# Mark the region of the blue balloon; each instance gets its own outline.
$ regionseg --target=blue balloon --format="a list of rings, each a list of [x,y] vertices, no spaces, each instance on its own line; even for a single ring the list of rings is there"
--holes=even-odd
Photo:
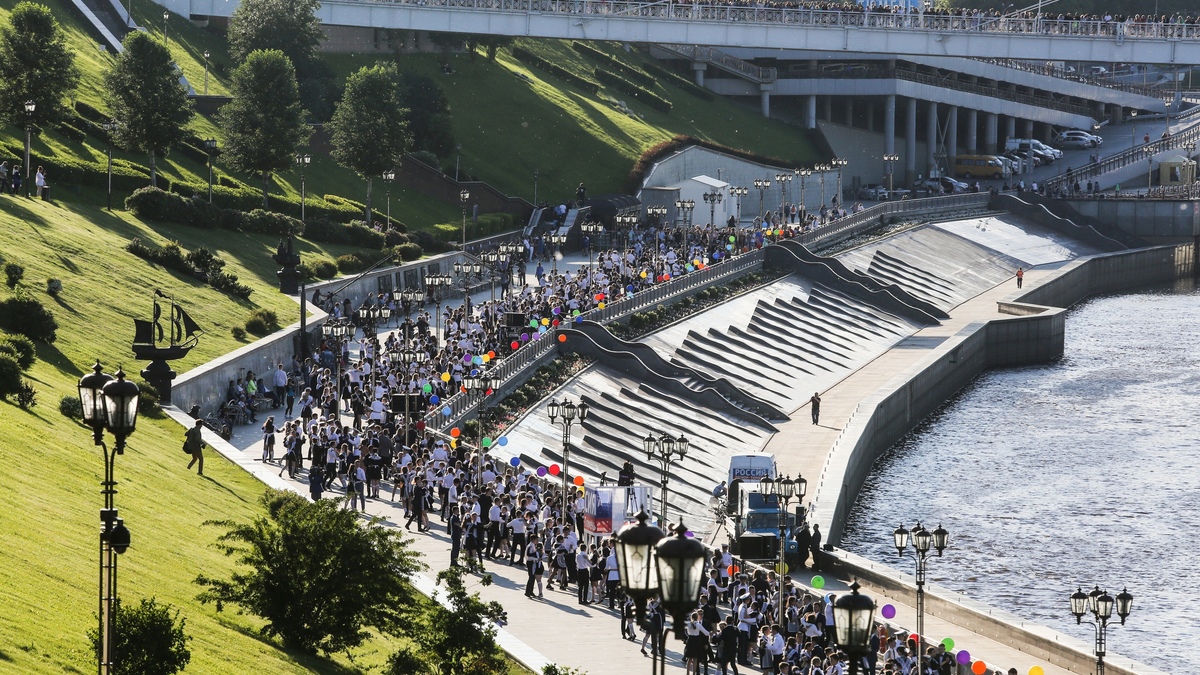
[[[436,395],[432,395],[430,398],[430,402],[433,406],[434,405],[438,404],[440,401],[440,397]]]
[[[580,316],[576,316],[575,318],[575,322],[577,323],[581,323],[583,322],[583,318],[582,315]]]
[[[470,373],[470,376],[474,377],[478,376],[479,372],[478,369],[472,369]]]
[[[520,460],[518,457],[514,457],[510,459],[510,465],[514,467],[518,467],[520,464]]]
[[[442,410],[442,414],[447,417],[451,416],[453,411],[452,410],[450,406],[445,406]]]
[[[483,361],[482,356],[477,355],[473,357],[472,363],[475,365],[482,365]]]
[[[508,444],[508,440],[507,437],[500,437],[497,441],[498,445],[502,446],[506,446]]]

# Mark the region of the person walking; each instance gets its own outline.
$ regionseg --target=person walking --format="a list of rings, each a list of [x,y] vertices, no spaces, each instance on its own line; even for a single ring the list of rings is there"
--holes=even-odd
[[[1016,273],[1016,280],[1017,288],[1021,289],[1023,285],[1023,281],[1024,273],[1023,267],[1019,267]]]
[[[822,541],[822,535],[819,528],[819,525],[814,523],[812,527],[812,532],[809,547],[813,560],[813,571],[820,571],[818,560],[818,556]]]
[[[812,538],[812,534],[807,523],[796,530],[794,537],[797,543],[798,555],[798,567],[805,570]]]
[[[537,597],[542,597],[542,576],[544,572],[544,567],[542,561],[543,552],[536,534],[530,534],[529,543],[526,548],[525,559],[528,577],[524,596],[532,598],[535,584],[537,588]]]
[[[810,399],[812,424],[817,425],[819,421],[821,399],[818,391],[813,393],[815,394]]]
[[[591,562],[584,546],[579,546],[576,551],[575,556],[575,562],[578,590],[578,603],[582,605],[586,605],[590,604],[589,597],[589,590],[591,586]]]
[[[205,444],[202,439],[203,420],[197,419],[194,424],[194,426],[185,433],[185,438],[183,449],[192,455],[192,459],[186,467],[189,471],[193,465],[199,463],[198,471],[198,475],[203,475],[203,448]]]
[[[269,416],[261,427],[263,434],[263,442],[261,460],[265,463],[274,461],[275,438],[277,429],[274,422],[274,416]]]
[[[462,528],[462,518],[459,510],[455,509],[451,514],[448,524],[448,531],[451,543],[450,558],[450,567],[459,567],[458,560],[461,548]]]

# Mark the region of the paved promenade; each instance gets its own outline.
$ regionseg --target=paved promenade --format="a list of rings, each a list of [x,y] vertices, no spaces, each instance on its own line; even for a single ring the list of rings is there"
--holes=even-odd
[[[500,644],[519,660],[539,673],[548,662],[579,668],[593,675],[639,672],[650,668],[650,660],[640,653],[637,645],[621,638],[617,613],[602,605],[578,606],[573,586],[570,591],[546,590],[544,599],[524,598],[525,569],[489,561],[486,570],[493,575],[495,585],[474,587],[485,600],[499,601],[508,612],[509,623],[499,631]],[[820,426],[812,426],[806,410],[801,410],[770,443],[768,450],[776,453],[783,471],[818,477],[825,458],[859,402],[925,357],[932,346],[974,322],[997,317],[996,302],[1016,292],[1011,280],[961,304],[941,326],[925,328],[824,392]],[[948,637],[994,668],[1016,667],[1023,675],[1033,664],[1042,666],[1047,675],[1068,673],[1001,643],[976,636],[969,626],[953,625],[927,615],[926,632],[933,642]],[[279,477],[280,466],[259,461],[262,439],[257,424],[237,427],[230,444],[209,436],[208,443],[220,454],[272,487],[291,489],[307,496],[307,482]],[[434,590],[433,576],[449,563],[449,545],[445,527],[433,513],[429,533],[413,533],[413,548],[421,553],[430,569],[414,581],[426,592]],[[390,484],[381,488],[381,499],[368,500],[366,512],[382,518],[388,527],[403,527],[403,506],[386,498],[391,494]],[[868,587],[864,590],[881,605],[891,604],[897,608],[896,624],[911,628],[915,626],[915,608],[887,597],[880,590]],[[672,640],[668,644],[669,670],[682,671],[680,657],[683,643]],[[207,474],[219,482],[221,473],[230,469],[210,454]],[[1025,276],[1026,285],[1036,284],[1050,273],[1031,269]],[[824,592],[837,592],[846,587],[844,582],[828,578]],[[811,572],[794,575],[803,584],[811,583]],[[176,410],[171,414],[185,424],[191,421]]]

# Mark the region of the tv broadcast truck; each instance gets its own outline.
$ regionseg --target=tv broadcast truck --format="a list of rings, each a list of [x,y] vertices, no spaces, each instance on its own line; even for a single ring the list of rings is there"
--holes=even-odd
[[[729,521],[730,547],[732,553],[744,559],[754,561],[778,560],[779,542],[779,501],[777,496],[762,494],[759,483],[764,478],[776,479],[777,469],[774,455],[767,453],[747,453],[731,456],[729,464],[726,515]],[[797,505],[794,512],[787,514],[785,557],[790,560],[798,557],[798,546],[791,534],[797,526],[803,524],[803,506]]]

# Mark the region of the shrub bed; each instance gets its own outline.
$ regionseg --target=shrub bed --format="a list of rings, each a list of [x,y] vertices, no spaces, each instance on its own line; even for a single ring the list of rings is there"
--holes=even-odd
[[[588,58],[598,61],[619,72],[627,78],[632,81],[646,87],[654,87],[657,83],[655,78],[638,68],[625,63],[612,56],[589,45],[578,41],[573,41],[571,45],[572,49]]]
[[[17,295],[0,303],[0,329],[24,336],[30,340],[52,343],[56,340],[57,323],[50,311],[39,301],[18,290]]]
[[[203,281],[215,289],[242,299],[248,299],[253,291],[249,286],[240,283],[236,275],[223,270],[225,262],[206,248],[201,247],[189,253],[185,254],[177,242],[170,242],[161,248],[147,245],[135,237],[124,247],[127,251],[141,258]]]
[[[523,62],[546,71],[568,82],[593,95],[599,92],[600,84],[576,74],[556,64],[546,60],[520,47],[513,47],[511,51],[514,57]]]
[[[765,156],[702,139],[684,135],[676,135],[672,139],[658,143],[642,153],[627,177],[625,185],[625,192],[633,194],[639,191],[646,174],[656,161],[692,145],[713,150],[758,163],[779,166],[800,166],[803,162]]]

